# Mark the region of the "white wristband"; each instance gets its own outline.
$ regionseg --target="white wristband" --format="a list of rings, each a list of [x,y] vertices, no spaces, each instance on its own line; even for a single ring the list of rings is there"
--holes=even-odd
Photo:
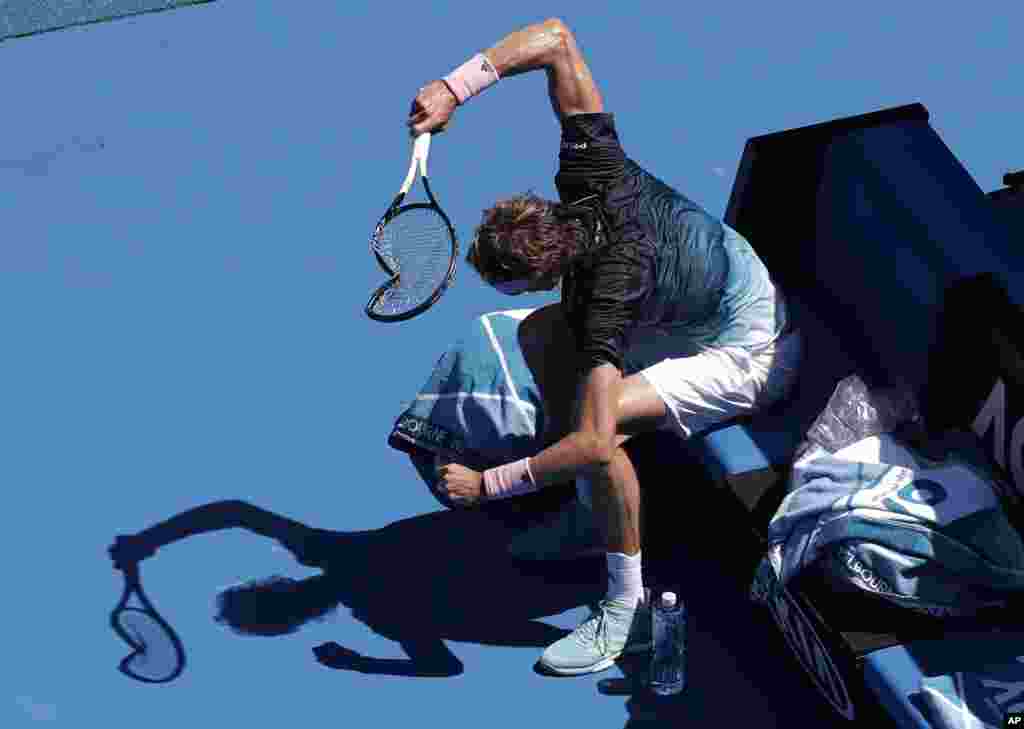
[[[533,492],[538,490],[529,467],[529,457],[484,471],[484,489],[488,500],[507,498]]]

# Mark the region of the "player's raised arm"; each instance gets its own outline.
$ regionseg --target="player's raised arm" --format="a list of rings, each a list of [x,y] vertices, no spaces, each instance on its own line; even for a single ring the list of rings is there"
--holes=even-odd
[[[548,76],[550,97],[554,111],[559,117],[579,113],[603,111],[603,101],[584,59],[574,36],[566,24],[558,18],[552,18],[542,23],[529,26],[513,33],[485,52],[486,57],[491,60],[501,77],[512,76],[543,67]]]
[[[412,135],[443,129],[456,108],[504,78],[544,68],[548,76],[550,98],[555,112],[560,118],[573,114],[603,112],[603,101],[571,31],[561,19],[553,18],[540,23],[528,26],[509,35],[487,50],[477,54],[442,79],[432,82],[420,90],[413,102],[408,121]]]

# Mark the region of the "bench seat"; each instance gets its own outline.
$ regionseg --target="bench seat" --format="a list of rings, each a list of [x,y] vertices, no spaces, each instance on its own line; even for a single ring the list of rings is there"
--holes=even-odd
[[[732,421],[691,440],[687,445],[718,485],[726,486],[741,475],[773,469],[780,472],[788,465],[807,430],[827,402],[838,382],[858,370],[858,365],[845,349],[841,338],[799,295],[788,295],[789,310],[795,327],[800,330],[803,340],[804,354],[799,376],[789,397],[783,401],[748,417]]]

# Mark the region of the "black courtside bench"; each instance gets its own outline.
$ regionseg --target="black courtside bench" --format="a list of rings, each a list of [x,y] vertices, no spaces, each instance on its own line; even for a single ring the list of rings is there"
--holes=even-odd
[[[794,450],[840,380],[856,372],[870,385],[910,387],[919,395],[929,424],[975,428],[1019,489],[1024,489],[1024,313],[1024,249],[1007,206],[997,213],[996,199],[984,193],[932,128],[924,105],[913,104],[749,139],[747,143],[724,221],[748,238],[786,294],[791,312],[804,337],[805,355],[801,376],[791,397],[770,410],[720,427],[679,447],[658,436],[634,440],[641,478],[656,471],[661,479],[682,463],[698,463],[751,531],[754,550],[763,548],[767,524],[782,499]],[[821,576],[809,571],[780,596],[770,612],[819,692],[841,718],[873,725],[925,726],[915,696],[922,672],[970,670],[974,662],[1024,654],[1024,611],[1005,610],[974,619],[940,620],[876,604],[869,598],[832,594]],[[1020,180],[1008,175],[1009,192]],[[743,562],[752,570],[758,554]]]

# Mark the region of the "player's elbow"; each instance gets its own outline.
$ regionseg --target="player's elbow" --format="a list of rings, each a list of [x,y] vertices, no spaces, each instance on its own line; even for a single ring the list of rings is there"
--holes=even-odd
[[[567,24],[560,18],[556,17],[552,17],[547,20],[543,24],[550,35],[555,41],[552,45],[553,51],[557,54],[568,54],[573,42],[573,35],[571,30]]]
[[[561,35],[570,33],[568,25],[564,20],[557,16],[553,16],[544,21],[544,25],[548,27],[551,31]]]

